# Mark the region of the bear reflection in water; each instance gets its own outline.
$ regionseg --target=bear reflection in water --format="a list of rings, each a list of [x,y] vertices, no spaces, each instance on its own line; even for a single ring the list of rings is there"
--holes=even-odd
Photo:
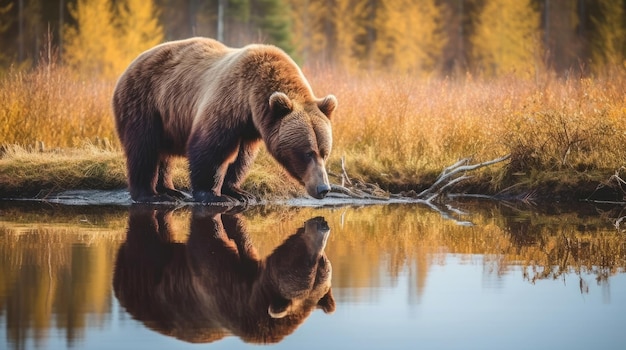
[[[324,218],[318,217],[309,220],[262,261],[249,239],[240,216],[220,213],[218,208],[204,207],[193,207],[189,238],[186,243],[173,242],[170,224],[171,210],[143,205],[133,205],[130,210],[127,237],[118,252],[113,282],[116,297],[133,317],[158,332],[189,342],[211,342],[233,334],[246,342],[263,343],[274,343],[291,333],[318,307],[329,313],[334,311],[335,303],[331,291],[331,265],[324,252],[325,246],[330,230]]]

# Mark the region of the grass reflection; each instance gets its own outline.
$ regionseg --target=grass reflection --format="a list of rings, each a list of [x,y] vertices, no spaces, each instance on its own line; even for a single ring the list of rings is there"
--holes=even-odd
[[[256,248],[260,260],[265,258],[290,235],[312,217],[323,215],[331,229],[325,251],[333,266],[332,281],[333,292],[340,309],[342,301],[375,297],[378,288],[396,284],[403,274],[409,275],[410,302],[417,302],[428,286],[428,276],[434,265],[444,265],[449,254],[457,255],[467,263],[484,263],[486,273],[500,277],[514,270],[522,270],[522,277],[531,283],[544,279],[558,279],[567,274],[585,275],[592,274],[600,285],[606,285],[610,276],[626,271],[626,235],[614,227],[610,218],[593,210],[565,211],[561,209],[546,209],[542,211],[526,211],[500,204],[476,205],[466,203],[459,205],[470,214],[462,218],[475,223],[472,227],[459,226],[422,206],[382,206],[318,209],[310,208],[260,207],[242,213],[251,244]],[[15,348],[24,348],[27,343],[44,344],[54,329],[63,332],[69,345],[78,342],[85,334],[87,328],[105,325],[110,316],[112,295],[111,281],[115,256],[125,236],[128,217],[128,208],[95,208],[47,207],[25,208],[0,205],[0,315],[7,328],[8,344]],[[190,234],[191,208],[181,208],[172,213],[170,228],[173,242],[185,242]],[[580,291],[587,292],[592,286],[580,277]]]
[[[105,231],[86,232],[77,227],[36,227],[26,229],[20,225],[17,229],[8,227],[5,223],[0,223],[0,313],[4,315],[9,340],[18,348],[24,348],[27,341],[32,340],[38,345],[47,338],[52,328],[64,331],[68,344],[72,344],[75,339],[80,338],[89,318],[92,326],[102,325],[102,316],[110,312],[111,304],[111,267],[115,250],[121,239],[121,235]]]
[[[473,222],[476,226],[468,227],[456,225],[453,221],[443,220],[439,214],[418,206],[378,206],[362,208],[336,209],[325,209],[324,214],[333,230],[326,252],[333,263],[333,285],[336,289],[336,295],[340,300],[343,293],[351,293],[343,297],[353,300],[359,298],[362,289],[379,287],[387,282],[394,284],[400,274],[409,269],[412,289],[418,294],[426,287],[429,268],[434,264],[444,264],[446,254],[456,254],[469,257],[475,255],[482,256],[486,272],[501,276],[516,267],[523,269],[523,277],[532,283],[540,279],[555,279],[567,273],[587,273],[595,275],[601,281],[618,272],[624,272],[626,265],[626,237],[612,226],[612,222],[603,215],[598,215],[595,210],[565,212],[561,211],[544,212],[520,210],[503,205],[471,206],[467,209],[472,214],[464,218]],[[261,243],[268,240],[269,232],[281,234],[290,230],[294,222],[301,222],[298,216],[307,217],[313,209],[301,209],[297,211],[248,214],[257,224],[251,226],[253,239]],[[390,277],[391,281],[383,280]]]

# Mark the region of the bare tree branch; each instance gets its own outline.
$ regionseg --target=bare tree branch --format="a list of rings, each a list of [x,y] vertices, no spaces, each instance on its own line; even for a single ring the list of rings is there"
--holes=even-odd
[[[441,214],[445,218],[454,220],[458,225],[471,225],[470,222],[460,220],[455,218],[455,216],[462,216],[463,212],[448,205],[435,204],[435,200],[444,196],[452,186],[473,177],[465,173],[500,162],[509,159],[510,154],[502,157],[488,161],[476,164],[470,164],[470,158],[462,159],[444,169],[432,185],[418,194],[415,191],[403,192],[399,194],[391,194],[381,188],[376,184],[366,183],[356,179],[351,180],[347,174],[344,157],[341,161],[342,174],[338,176],[341,181],[341,185],[332,184],[329,196],[333,197],[363,199],[381,201],[388,201],[390,200],[424,204]],[[461,196],[457,194],[455,197]]]
[[[342,174],[340,176],[342,185],[331,185],[331,193],[339,193],[351,197],[361,199],[365,198],[370,199],[387,200],[392,197],[398,199],[410,199],[414,201],[418,200],[430,202],[446,193],[446,191],[454,185],[473,177],[465,174],[455,177],[456,175],[491,165],[509,159],[510,155],[476,164],[470,164],[470,158],[464,158],[449,166],[444,169],[434,183],[429,187],[418,194],[414,195],[390,194],[382,189],[376,184],[365,183],[358,180],[351,181],[347,174],[344,157],[341,161]]]

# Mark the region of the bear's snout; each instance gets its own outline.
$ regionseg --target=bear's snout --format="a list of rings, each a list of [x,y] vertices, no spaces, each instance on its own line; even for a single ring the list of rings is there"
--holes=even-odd
[[[322,199],[331,191],[331,187],[327,181],[320,181],[318,182],[316,181],[305,186],[308,194],[312,197],[316,199]],[[322,178],[325,179],[327,178]]]
[[[330,184],[328,178],[328,176],[325,170],[323,160],[317,162],[311,162],[307,170],[302,179],[303,184],[304,183],[307,193],[312,197],[318,199],[323,199],[331,190]]]
[[[331,189],[329,185],[325,184],[321,184],[316,187],[317,195],[315,198],[320,199],[324,198],[330,191]]]

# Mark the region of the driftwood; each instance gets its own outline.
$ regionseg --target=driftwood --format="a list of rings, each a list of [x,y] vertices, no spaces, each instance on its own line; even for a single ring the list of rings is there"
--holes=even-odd
[[[621,174],[626,172],[626,167],[622,166],[611,175],[607,181],[600,183],[592,193],[586,200],[586,201],[598,204],[605,204],[619,206],[609,211],[608,215],[616,229],[621,232],[626,232],[626,214],[626,179],[625,181]],[[592,199],[596,194],[600,190],[608,187],[615,191],[615,193],[621,194],[622,198],[621,200],[615,200],[611,201],[607,200],[598,200]],[[618,211],[617,215],[611,214],[613,211]],[[602,213],[600,214],[604,215],[607,213]]]
[[[467,172],[501,162],[507,160],[511,156],[507,155],[502,157],[481,163],[475,164],[470,164],[471,158],[462,159],[444,169],[434,183],[426,189],[418,193],[411,191],[407,191],[397,194],[392,194],[382,189],[376,184],[366,183],[362,181],[350,178],[347,173],[344,158],[341,159],[341,173],[338,177],[341,179],[341,184],[332,184],[330,196],[337,194],[341,196],[345,196],[358,199],[389,200],[393,198],[398,199],[405,199],[415,201],[420,201],[431,203],[444,197],[452,186],[472,177]]]
[[[457,224],[464,225],[471,225],[471,222],[459,220],[454,218],[466,214],[448,204],[444,203],[443,199],[447,198],[453,185],[457,184],[472,177],[468,172],[507,160],[511,155],[507,155],[502,157],[488,161],[476,164],[470,164],[471,158],[462,159],[444,169],[434,183],[426,189],[418,193],[414,191],[407,191],[396,194],[392,194],[382,189],[376,184],[366,183],[356,179],[350,179],[347,173],[344,158],[341,159],[341,174],[336,176],[340,179],[341,184],[331,184],[331,191],[328,196],[340,198],[349,198],[372,201],[386,201],[420,203],[428,206],[439,213],[445,218],[454,220]],[[455,197],[463,196],[456,193]]]
[[[453,194],[449,191],[457,184],[472,177],[468,172],[504,161],[510,158],[510,154],[493,160],[471,165],[470,158],[462,159],[444,169],[432,185],[420,192],[409,191],[393,194],[380,188],[377,184],[373,184],[350,178],[347,173],[344,158],[341,159],[341,175],[334,175],[339,178],[341,183],[331,185],[331,191],[328,196],[339,198],[355,199],[370,203],[387,201],[391,203],[416,203],[425,205],[441,214],[444,218],[453,220],[460,225],[473,225],[469,222],[458,219],[467,214],[448,203],[445,199],[464,197],[491,197],[472,194]],[[620,167],[609,179],[599,185],[586,201],[601,204],[619,205],[617,214],[612,210],[608,215],[615,228],[621,232],[626,232],[626,180],[622,174],[626,173],[626,167]],[[597,200],[592,199],[598,190],[609,186],[617,193],[622,195],[622,199],[617,201]],[[522,202],[527,202],[527,199],[522,199]]]
[[[472,177],[464,173],[474,170],[494,164],[504,161],[510,158],[510,154],[502,157],[481,163],[475,164],[470,164],[471,159],[467,158],[460,160],[454,164],[444,169],[433,185],[418,194],[418,198],[424,199],[428,202],[432,202],[436,198],[440,197],[448,192],[447,190],[453,185]],[[461,173],[463,173],[462,176],[454,177]]]
[[[338,176],[341,181],[341,185],[335,184],[331,184],[331,191],[329,196],[342,197],[346,197],[358,199],[379,200],[385,201],[390,199],[390,194],[386,191],[382,189],[376,184],[366,183],[357,179],[351,180],[346,171],[344,158],[342,156],[341,161],[341,174]]]
[[[600,183],[592,193],[586,200],[587,201],[596,203],[613,204],[617,204],[622,205],[626,204],[626,180],[622,179],[620,175],[622,172],[626,172],[626,167],[622,166],[611,175],[607,181]],[[620,193],[622,196],[622,200],[614,201],[598,200],[592,199],[596,194],[600,190],[607,187],[613,189],[616,193]]]

